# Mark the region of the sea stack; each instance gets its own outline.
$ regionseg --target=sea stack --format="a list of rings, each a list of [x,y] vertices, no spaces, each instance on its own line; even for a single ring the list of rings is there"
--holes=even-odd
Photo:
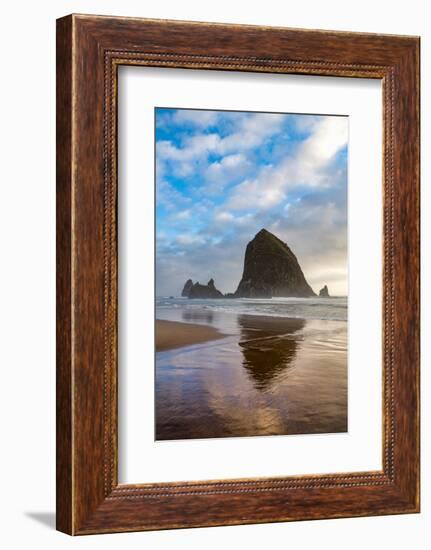
[[[329,293],[327,285],[323,285],[325,286],[319,291],[319,297],[329,297]]]
[[[193,281],[190,279],[188,279],[185,284],[182,291],[181,296],[184,297],[188,297],[191,289],[193,286]]]
[[[223,294],[215,287],[214,280],[211,278],[207,285],[202,285],[198,282],[195,283],[188,287],[188,292],[187,297],[190,299],[195,299],[199,298],[204,299],[209,299],[222,298]],[[188,282],[187,280],[186,286]]]
[[[236,298],[298,297],[313,297],[315,293],[307,282],[295,255],[287,245],[277,237],[265,229],[261,229],[247,245],[242,278],[235,293]]]

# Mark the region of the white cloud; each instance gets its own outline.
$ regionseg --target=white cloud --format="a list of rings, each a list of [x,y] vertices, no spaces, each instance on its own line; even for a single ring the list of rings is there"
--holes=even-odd
[[[219,160],[209,164],[203,174],[204,179],[207,184],[205,191],[211,194],[219,194],[234,180],[238,181],[238,179],[245,175],[252,165],[245,155],[241,153],[224,156]]]
[[[208,133],[198,133],[184,138],[180,147],[168,140],[158,140],[156,150],[158,163],[163,167],[166,161],[175,162],[175,173],[182,177],[188,176],[194,173],[198,163],[206,163],[210,154],[214,154],[222,156],[221,160],[208,166],[207,173],[208,178],[213,180],[219,175],[216,171],[240,170],[240,163],[245,167],[246,159],[243,153],[260,146],[267,140],[281,131],[283,123],[283,117],[275,114],[251,114],[247,113],[239,116],[234,132],[223,137],[216,132]],[[200,120],[200,116],[206,118],[206,114],[198,115],[207,111],[177,111],[174,116],[187,120]],[[210,111],[207,118],[211,120]],[[202,127],[208,126],[202,123]]]
[[[210,134],[200,134],[186,137],[184,141],[183,147],[177,148],[171,141],[165,140],[161,140],[157,142],[157,157],[163,161],[167,160],[182,161],[180,162],[196,160],[200,157],[205,157],[211,152],[216,150],[220,142],[220,136],[216,133],[212,133]]]
[[[234,188],[230,197],[227,202],[226,207],[235,210],[255,208],[262,209],[267,209],[286,199],[288,192],[299,187],[314,187],[332,185],[325,168],[340,149],[347,144],[347,119],[343,117],[326,117],[315,123],[313,133],[297,149],[294,155],[289,157],[277,166],[266,166],[261,169],[255,179],[243,181]]]
[[[225,177],[233,173],[238,174],[238,172],[243,170],[247,166],[248,162],[246,157],[242,154],[232,154],[221,158],[221,160],[216,161],[210,164],[209,165],[206,171],[206,178],[212,181],[217,181],[221,178]]]
[[[277,185],[273,182],[266,185],[261,178],[253,180],[246,180],[235,187],[231,197],[227,202],[226,207],[235,210],[245,210],[252,209],[265,210],[274,206],[285,200],[286,196],[282,189],[282,186]]]
[[[179,212],[173,216],[173,219],[178,220],[186,220],[190,219],[192,213],[190,209],[186,209],[188,210],[183,210]]]
[[[304,177],[309,176],[312,182],[320,168],[330,161],[333,157],[341,148],[347,144],[348,136],[348,119],[345,117],[333,117],[324,117],[319,123],[315,125],[315,130],[311,136],[303,143],[299,150],[299,164],[296,168],[304,171]]]
[[[186,233],[188,234],[181,234],[177,235],[176,239],[175,239],[177,243],[183,245],[187,246],[189,245],[204,244],[205,240],[202,236],[190,234],[191,233]]]
[[[165,140],[161,140],[157,142],[156,152],[157,156],[157,161],[160,165],[164,166],[166,162],[174,162],[173,172],[178,176],[185,177],[192,175],[196,171],[198,161],[207,162],[208,155],[212,152],[216,151],[221,139],[217,133],[212,134],[200,134],[185,138],[184,142],[182,147],[178,147],[170,141]]]
[[[171,185],[170,183],[163,178],[159,178],[157,174],[157,179],[156,192],[157,198],[156,198],[158,206],[162,206],[168,210],[175,210],[181,207],[185,207],[192,202],[191,198],[185,196]]]
[[[172,119],[175,124],[185,124],[189,123],[201,128],[206,128],[216,123],[218,118],[218,111],[196,110],[184,109],[180,109],[175,111]]]
[[[268,139],[272,137],[281,131],[284,117],[276,114],[264,113],[258,113],[254,114],[248,114],[242,117],[237,131],[223,138],[220,142],[218,151],[222,154],[244,151],[258,147]]]
[[[216,221],[223,222],[230,222],[234,220],[235,219],[233,215],[229,212],[224,211],[217,213],[215,217]]]

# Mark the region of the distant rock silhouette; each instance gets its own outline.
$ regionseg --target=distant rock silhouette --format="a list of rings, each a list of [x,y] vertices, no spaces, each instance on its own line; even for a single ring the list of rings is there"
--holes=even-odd
[[[185,284],[182,291],[181,296],[184,297],[188,297],[191,289],[193,286],[193,281],[190,279],[188,279]]]
[[[191,280],[187,281],[183,290],[183,294],[186,289],[187,293],[187,297],[190,299],[197,299],[195,298],[207,299],[222,298],[223,294],[218,290],[216,289],[213,278],[212,280],[211,278],[207,285],[202,285],[197,281],[194,285]],[[191,281],[191,286],[187,284]]]
[[[294,297],[309,297],[316,295],[306,280],[296,257],[289,247],[277,237],[264,228],[248,243],[245,254],[243,275],[234,296],[240,298]]]
[[[261,298],[284,297],[311,297],[316,295],[306,280],[301,268],[295,255],[287,245],[277,237],[265,229],[261,229],[247,245],[245,254],[243,275],[236,292],[223,295],[214,285],[214,280],[210,279],[207,285],[202,285],[198,282],[194,283],[190,278],[186,281],[181,295],[190,299],[199,298],[203,299],[226,298]],[[330,296],[326,285],[320,292],[319,296]]]
[[[323,285],[325,286],[319,291],[319,297],[329,297],[329,293],[327,285]]]

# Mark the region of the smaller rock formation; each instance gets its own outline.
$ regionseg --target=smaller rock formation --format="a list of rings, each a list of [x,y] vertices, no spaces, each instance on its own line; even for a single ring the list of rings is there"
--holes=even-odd
[[[193,286],[193,281],[190,279],[188,279],[185,284],[182,291],[181,296],[184,297],[188,297],[191,289]]]
[[[202,285],[198,282],[194,283],[190,280],[192,286],[188,285],[187,290],[188,293],[187,296],[190,299],[198,299],[196,298],[205,299],[210,299],[223,298],[223,294],[215,287],[214,280],[211,278],[207,285]],[[189,281],[187,281],[186,286]]]
[[[325,286],[319,291],[319,297],[329,297],[329,293],[327,285],[323,285]]]

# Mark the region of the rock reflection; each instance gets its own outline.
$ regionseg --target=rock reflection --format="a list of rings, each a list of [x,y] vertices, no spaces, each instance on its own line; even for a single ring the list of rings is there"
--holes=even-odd
[[[291,366],[299,347],[298,337],[293,338],[289,336],[303,329],[306,324],[305,320],[287,318],[282,320],[268,317],[255,317],[241,314],[237,319],[240,330],[240,339],[239,343],[243,356],[243,366],[257,390],[264,391],[283,373]]]
[[[195,311],[182,311],[182,320],[189,322],[204,322],[212,325],[214,318],[214,314],[210,311],[206,311],[199,310]]]

